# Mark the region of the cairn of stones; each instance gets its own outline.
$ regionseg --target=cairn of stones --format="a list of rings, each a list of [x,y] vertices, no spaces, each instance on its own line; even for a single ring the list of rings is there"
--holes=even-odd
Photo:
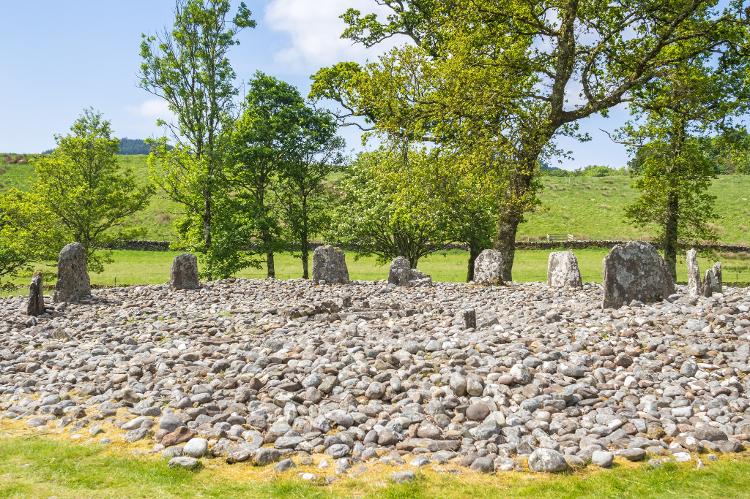
[[[431,277],[415,269],[412,269],[410,262],[406,257],[399,256],[392,261],[389,272],[388,283],[397,286],[415,286],[429,284],[432,282]]]
[[[45,313],[45,306],[43,290],[43,279],[41,273],[35,273],[29,287],[29,293],[27,307],[27,315],[36,317]]]
[[[486,249],[476,258],[474,266],[474,283],[484,285],[504,285],[502,277],[503,257],[501,252],[493,249]]]
[[[636,301],[647,303],[664,300],[675,292],[675,285],[666,263],[653,246],[643,242],[630,242],[623,245],[616,245],[604,259],[604,284],[603,308],[618,308]]]
[[[172,264],[170,275],[171,276],[170,283],[171,287],[178,290],[194,290],[200,287],[198,267],[196,255],[191,254],[183,254],[175,257]]]
[[[706,271],[703,287],[703,295],[706,297],[710,297],[715,293],[722,293],[722,271],[720,262],[716,262],[713,266]]]
[[[700,270],[697,258],[697,250],[693,248],[687,251],[686,256],[686,262],[688,278],[688,292],[691,296],[698,297],[702,292]]]
[[[329,245],[317,247],[313,254],[313,282],[332,284],[347,284],[350,282],[345,253],[340,249]]]
[[[583,286],[577,258],[572,251],[567,251],[563,252],[554,252],[549,254],[548,261],[548,286],[555,288],[579,288]]]
[[[55,293],[52,300],[56,303],[64,302],[73,303],[90,298],[91,294],[90,280],[87,269],[87,255],[84,246],[78,242],[74,242],[65,246],[60,252],[58,260],[58,273]]]

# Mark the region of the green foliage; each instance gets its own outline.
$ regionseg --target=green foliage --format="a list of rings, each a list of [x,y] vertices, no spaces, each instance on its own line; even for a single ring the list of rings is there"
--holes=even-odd
[[[707,192],[718,171],[707,152],[703,138],[718,124],[731,123],[731,117],[743,111],[745,91],[743,78],[747,63],[744,59],[720,59],[718,65],[709,54],[679,65],[645,85],[636,93],[631,108],[637,119],[626,126],[622,133],[631,139],[632,149],[645,148],[638,160],[639,176],[634,185],[641,191],[641,198],[627,209],[627,215],[637,225],[655,224],[658,229],[658,236],[664,247],[665,258],[673,275],[676,275],[676,256],[678,242],[690,242],[715,239],[716,234],[708,224],[717,216],[713,208],[715,198]]]
[[[57,146],[51,154],[38,157],[34,162],[36,181],[30,193],[24,196],[19,213],[32,213],[34,209],[45,213],[46,224],[45,234],[59,233],[64,243],[54,237],[57,243],[44,252],[58,251],[65,242],[79,241],[87,250],[89,269],[100,272],[107,255],[101,256],[100,251],[115,240],[133,236],[123,229],[123,224],[128,217],[144,208],[151,193],[150,189],[138,185],[131,171],[121,168],[116,157],[120,140],[113,138],[110,124],[100,114],[87,109],[71,128],[72,134],[56,137]]]
[[[54,257],[54,250],[59,244],[61,238],[57,227],[51,226],[47,221],[51,216],[42,203],[35,203],[36,199],[29,194],[20,191],[15,188],[2,193],[0,200],[0,277],[11,277],[23,271],[28,271],[32,264],[41,259]]]
[[[368,47],[395,37],[408,37],[413,42],[394,49],[374,65],[362,68],[345,63],[319,72],[313,90],[318,95],[339,101],[344,118],[352,115],[367,118],[383,134],[406,141],[427,141],[473,153],[482,151],[505,165],[505,189],[499,208],[497,246],[506,253],[505,279],[510,279],[516,233],[527,212],[536,206],[540,161],[557,152],[555,141],[561,134],[586,139],[578,133],[578,120],[609,110],[646,83],[677,63],[721,51],[744,40],[743,12],[738,1],[720,10],[712,0],[654,2],[650,0],[610,3],[591,0],[573,2],[467,1],[375,0],[388,15],[364,15],[352,8],[342,16],[348,24],[345,36]],[[579,103],[571,106],[566,89],[580,88]]]
[[[223,177],[224,190],[221,210],[218,211],[221,236],[211,254],[212,265],[216,266],[221,275],[228,275],[242,268],[259,265],[257,254],[266,254],[269,276],[274,276],[273,253],[283,247],[282,230],[275,201],[274,192],[285,164],[291,156],[294,144],[292,138],[298,124],[298,114],[305,104],[299,93],[293,86],[262,73],[257,73],[250,82],[242,114],[226,133],[226,155]]]
[[[382,262],[404,255],[415,269],[421,257],[430,253],[447,241],[449,229],[445,213],[436,207],[430,190],[420,188],[422,180],[429,174],[431,166],[429,156],[425,151],[411,150],[407,154],[382,148],[374,152],[360,154],[344,175],[338,186],[340,199],[334,213],[334,223],[326,238],[331,242],[353,248],[361,255],[377,255]]]
[[[228,0],[177,0],[174,25],[172,29],[156,36],[143,36],[141,47],[141,67],[140,84],[142,88],[166,100],[176,119],[176,123],[162,122],[168,129],[177,143],[176,152],[169,151],[164,140],[160,141],[154,151],[154,166],[166,165],[166,170],[157,179],[157,185],[175,201],[186,206],[186,215],[180,222],[180,232],[184,245],[197,251],[207,251],[211,248],[216,194],[221,176],[221,150],[219,138],[233,108],[236,94],[235,73],[228,58],[229,49],[239,43],[236,37],[240,30],[256,26],[249,10],[243,1],[232,21],[228,19],[232,3]],[[175,178],[175,172],[184,172],[189,178],[183,182]]]

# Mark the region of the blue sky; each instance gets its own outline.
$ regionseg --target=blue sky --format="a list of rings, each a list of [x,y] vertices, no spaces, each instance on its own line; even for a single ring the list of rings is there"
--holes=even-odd
[[[65,133],[84,107],[94,107],[110,118],[117,136],[140,138],[159,135],[155,120],[166,113],[164,103],[137,87],[140,33],[152,33],[171,24],[174,0],[37,0],[31,1],[5,0],[0,3],[3,30],[0,48],[0,152],[39,152],[54,146],[54,134]],[[319,68],[343,60],[366,60],[377,55],[339,38],[344,25],[337,16],[351,5],[367,10],[374,0],[245,0],[258,22],[258,28],[241,33],[241,44],[232,51],[231,58],[240,80],[247,80],[258,69],[297,85],[304,93],[309,89],[309,76]],[[593,117],[582,122],[582,130],[590,133],[593,141],[582,144],[570,139],[561,141],[561,146],[573,153],[573,160],[562,160],[563,167],[572,168],[595,164],[622,166],[627,160],[625,148],[612,142],[600,129],[615,130],[628,115],[624,110],[614,109],[608,119]],[[358,136],[353,129],[342,131],[351,149],[360,147]]]

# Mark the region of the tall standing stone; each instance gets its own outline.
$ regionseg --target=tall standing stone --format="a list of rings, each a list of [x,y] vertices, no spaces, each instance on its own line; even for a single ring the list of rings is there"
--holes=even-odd
[[[350,282],[349,275],[345,259],[345,254],[341,249],[327,245],[316,248],[313,254],[313,281],[318,282],[323,282],[331,284],[346,284]]]
[[[58,260],[58,272],[56,288],[53,298],[54,303],[65,302],[76,302],[91,297],[90,279],[87,270],[87,257],[85,247],[81,244],[76,242],[67,245],[61,250]]]
[[[43,281],[41,273],[36,273],[33,277],[29,289],[29,294],[27,308],[27,314],[31,316],[39,316],[45,312],[45,305],[43,291]]]
[[[630,242],[624,245],[616,245],[604,259],[604,295],[603,304],[604,308],[618,308],[629,303],[633,300],[638,300],[645,303],[663,300],[674,293],[674,281],[664,261],[652,245],[641,242]]]
[[[709,297],[713,295],[713,293],[722,293],[722,270],[720,262],[716,262],[711,268],[706,271],[703,287],[703,296]]]
[[[491,249],[486,249],[476,258],[474,266],[474,281],[476,284],[491,285],[502,285],[503,281],[502,277],[503,257],[502,252]]]
[[[701,293],[701,279],[699,266],[697,258],[697,252],[694,248],[687,251],[686,255],[686,259],[688,279],[688,291],[691,296],[699,296]]]
[[[550,253],[548,260],[548,286],[556,288],[578,288],[582,287],[582,280],[577,259],[572,251],[566,251],[564,252],[556,252]]]
[[[191,254],[181,254],[174,258],[171,268],[171,275],[170,284],[172,288],[180,290],[189,290],[198,289],[200,286],[197,259],[195,255]]]

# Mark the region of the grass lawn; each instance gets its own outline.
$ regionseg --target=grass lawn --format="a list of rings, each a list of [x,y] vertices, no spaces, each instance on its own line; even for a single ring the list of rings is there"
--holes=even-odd
[[[92,285],[99,286],[157,284],[168,282],[171,262],[177,252],[121,251],[112,251],[113,263],[106,265],[103,273],[91,275]],[[433,254],[420,261],[419,269],[432,276],[435,281],[450,282],[465,282],[468,254],[462,251],[455,250]],[[520,282],[537,281],[546,281],[548,250],[523,250],[517,252],[514,273],[515,280]],[[354,253],[347,253],[347,261],[351,278],[357,280],[383,280],[387,278],[388,264],[379,264],[373,256],[356,259]],[[722,261],[725,282],[750,283],[750,255],[715,255]],[[602,282],[602,260],[607,253],[605,249],[576,250],[584,282]],[[276,263],[277,277],[281,279],[298,278],[302,275],[300,260],[288,253],[277,254]],[[4,294],[24,294],[31,277],[30,273],[13,278],[9,283],[18,286],[17,290],[0,292]],[[265,268],[257,269],[247,269],[237,274],[238,277],[255,278],[265,278]],[[46,286],[54,285],[54,268],[51,264],[38,267],[48,274]],[[678,262],[678,281],[686,281],[684,258]],[[706,269],[713,260],[705,255],[699,258],[702,269]]]
[[[317,497],[428,498],[452,497],[475,498],[515,497],[551,498],[600,498],[623,497],[674,498],[747,497],[750,489],[750,461],[745,457],[709,463],[698,471],[694,465],[668,464],[653,470],[646,465],[619,464],[607,471],[589,470],[569,475],[551,476],[522,473],[502,473],[492,476],[462,470],[459,474],[426,470],[418,473],[416,482],[396,485],[389,481],[393,468],[376,467],[359,476],[340,478],[332,484],[303,482],[298,476],[301,468],[277,475],[269,468],[259,469],[246,464],[226,465],[206,460],[207,467],[197,472],[169,469],[164,460],[151,457],[138,457],[115,447],[111,449],[99,444],[77,444],[57,439],[37,437],[22,437],[0,433],[0,498],[50,497],[65,498],[145,497],[172,498]]]
[[[581,239],[646,239],[654,237],[653,231],[635,228],[624,217],[624,208],[636,198],[637,192],[631,187],[632,179],[625,175],[605,177],[543,177],[544,188],[540,194],[540,205],[519,228],[519,239],[538,239],[550,234],[572,234]],[[729,175],[720,177],[714,181],[710,191],[716,198],[716,210],[718,217],[714,224],[721,243],[750,245],[750,175]],[[175,240],[173,223],[180,213],[179,205],[155,195],[146,209],[129,219],[128,227],[142,230],[144,239],[159,240]],[[13,185],[23,190],[30,187],[34,174],[32,165],[6,165],[0,156],[0,191]],[[145,155],[119,156],[120,162],[134,171],[137,178],[145,182],[149,179]]]

